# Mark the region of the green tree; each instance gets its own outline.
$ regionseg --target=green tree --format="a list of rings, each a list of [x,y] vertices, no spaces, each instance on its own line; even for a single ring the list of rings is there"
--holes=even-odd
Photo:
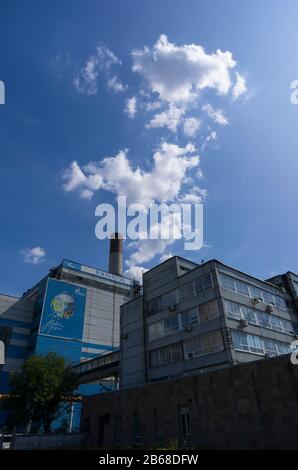
[[[32,422],[43,426],[45,432],[50,432],[52,422],[69,406],[67,398],[73,395],[74,390],[78,387],[77,376],[66,362],[64,358],[54,353],[50,353],[45,356],[34,355],[28,358],[23,365],[21,373],[10,375],[10,381],[11,389],[10,394],[10,398],[4,402],[4,408],[8,413],[8,421],[10,425],[26,424]]]

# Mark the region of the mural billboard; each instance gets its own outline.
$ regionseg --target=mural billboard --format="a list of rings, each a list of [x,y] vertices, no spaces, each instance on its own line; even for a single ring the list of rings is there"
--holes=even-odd
[[[81,340],[82,338],[84,318],[87,290],[82,287],[65,283],[54,279],[49,279],[48,282],[40,326],[39,333],[56,337],[71,339]]]

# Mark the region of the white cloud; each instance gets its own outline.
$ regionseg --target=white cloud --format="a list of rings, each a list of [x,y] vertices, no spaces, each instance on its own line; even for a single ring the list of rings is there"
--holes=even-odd
[[[29,264],[33,264],[35,265],[40,263],[44,261],[45,259],[46,253],[45,249],[42,248],[38,246],[37,246],[30,249],[29,248],[27,249],[21,250],[21,253],[23,257],[24,262]]]
[[[160,260],[160,264],[161,263],[174,256],[172,253],[166,253],[161,256],[159,262]]]
[[[150,101],[144,104],[144,108],[149,112],[154,111],[161,108],[162,105],[160,101]]]
[[[247,92],[247,89],[246,80],[244,76],[237,72],[235,74],[236,78],[236,82],[232,90],[232,95],[234,100],[238,99],[240,96]]]
[[[173,144],[163,142],[158,150],[154,153],[151,171],[145,171],[138,167],[134,169],[127,155],[127,150],[123,150],[113,157],[107,157],[97,163],[90,163],[81,168],[77,162],[72,162],[69,169],[66,170],[63,176],[65,182],[63,186],[64,190],[68,192],[75,190],[79,191],[81,197],[90,198],[98,189],[104,189],[112,192],[115,194],[126,195],[128,204],[136,203],[140,203],[148,207],[150,200],[154,200],[163,202],[176,200],[180,193],[189,171],[194,168],[199,166],[199,157],[196,153],[196,148],[190,143],[183,147]]]
[[[185,112],[184,108],[173,106],[175,105],[170,105],[167,110],[157,114],[153,117],[149,124],[146,125],[147,128],[160,128],[165,127],[174,132],[177,132],[177,127],[181,120],[181,118]]]
[[[88,95],[95,95],[98,91],[98,86],[99,76],[101,72],[105,72],[108,83],[108,87],[114,90],[122,85],[117,76],[109,77],[110,69],[112,65],[121,65],[121,61],[117,58],[113,52],[104,46],[100,46],[96,48],[96,52],[88,58],[84,66],[79,71],[73,81],[74,86],[78,92]]]
[[[142,274],[149,270],[143,266],[133,266],[125,270],[124,274],[129,277],[138,281],[142,284]]]
[[[209,54],[199,45],[193,44],[178,46],[169,42],[166,35],[161,35],[158,40],[152,48],[146,47],[142,50],[135,50],[132,52],[133,64],[133,71],[139,73],[147,82],[152,92],[157,93],[160,99],[166,101],[173,103],[189,102],[196,98],[201,90],[208,88],[214,88],[219,94],[226,95],[229,91],[232,84],[230,74],[231,70],[236,66],[236,61],[234,60],[230,51],[223,52],[219,49],[214,53]]]
[[[208,147],[211,145],[213,145],[217,142],[218,138],[217,132],[212,130],[208,133],[208,134],[204,141],[202,145],[202,149],[203,151]]]
[[[221,125],[227,125],[228,123],[228,121],[222,109],[216,109],[209,103],[207,103],[202,106],[202,110],[215,122]]]
[[[187,137],[191,137],[191,138],[195,137],[195,136],[201,125],[201,121],[198,119],[194,117],[189,117],[184,120],[183,129],[184,133]]]
[[[111,77],[107,82],[108,88],[112,90],[117,93],[120,92],[122,92],[126,90],[127,86],[126,86],[121,82],[117,76],[116,74],[115,76]]]
[[[101,188],[103,182],[101,176],[97,173],[93,173],[89,172],[88,176],[84,173],[76,161],[71,163],[70,168],[65,171],[63,175],[65,182],[63,186],[64,190],[68,192],[76,189],[80,189],[80,196],[85,199],[91,199],[95,191]]]
[[[126,100],[126,104],[124,110],[125,114],[127,114],[129,118],[134,118],[137,111],[137,100],[136,96],[134,96]]]

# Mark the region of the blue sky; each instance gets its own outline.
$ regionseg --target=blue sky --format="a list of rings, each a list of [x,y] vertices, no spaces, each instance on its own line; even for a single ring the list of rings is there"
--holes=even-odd
[[[91,162],[97,162],[96,176],[108,171],[102,159],[110,156],[113,170],[119,162],[115,160],[121,150],[128,149],[126,159],[134,175],[137,167],[152,178],[154,153],[161,151],[163,142],[182,150],[191,141],[201,162],[196,167],[188,169],[179,184],[189,177],[193,180],[173,195],[179,199],[196,189],[196,195],[204,198],[204,238],[207,246],[199,251],[185,252],[179,243],[164,247],[166,252],[197,260],[215,258],[263,278],[285,270],[298,271],[296,206],[298,201],[298,138],[297,133],[298,107],[290,103],[290,83],[298,77],[297,38],[298,5],[296,1],[176,1],[62,1],[11,1],[2,2],[0,20],[0,78],[6,85],[6,104],[0,107],[0,177],[1,245],[0,292],[12,294],[22,293],[64,257],[106,269],[108,242],[98,240],[93,233],[97,220],[93,214],[98,203],[115,201],[115,189],[121,177],[111,180],[108,175],[104,186],[92,186],[86,166]],[[219,63],[216,50],[229,51],[238,64],[227,70],[231,82],[228,92],[218,89],[227,84],[227,78],[218,67],[215,85],[201,88],[193,99],[184,101],[170,93],[190,72],[183,58],[185,48],[192,44],[203,47],[207,62],[213,57],[215,69]],[[150,60],[161,35],[166,35],[169,47],[174,48],[180,58],[172,63],[176,68],[163,84],[159,69],[153,71],[161,82],[152,86]],[[148,245],[142,247],[137,263],[131,248],[126,248],[126,262],[147,268],[159,262],[163,253]],[[88,180],[71,190],[66,190],[67,178],[73,160]],[[234,100],[235,72],[245,79],[246,92]],[[148,57],[141,54],[141,71],[131,71],[135,60],[132,50],[143,51],[144,46],[148,47]],[[190,136],[185,131],[185,121],[193,117],[200,127]],[[127,101],[135,96],[137,105],[134,117],[124,112]],[[42,247],[33,258],[25,250]],[[173,78],[173,89],[155,88],[168,83]],[[229,123],[218,122],[218,109]],[[155,110],[147,111],[146,106],[158,103]],[[208,135],[218,137],[207,144]],[[92,187],[92,194],[81,192]]]

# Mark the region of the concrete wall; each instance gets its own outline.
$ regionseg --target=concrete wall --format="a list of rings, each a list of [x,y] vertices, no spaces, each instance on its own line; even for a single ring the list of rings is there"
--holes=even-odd
[[[69,449],[78,448],[82,446],[85,441],[86,437],[82,434],[75,434],[77,433],[69,434],[56,434],[46,434],[36,435],[32,434],[20,435],[13,436],[12,440],[10,444],[10,448],[16,450],[29,450],[52,449]],[[1,436],[0,439],[0,448],[2,448],[1,443]]]
[[[133,414],[138,413],[140,417],[140,447],[145,449],[174,440],[181,441],[181,436],[178,415],[179,406],[188,406],[190,418],[191,440],[187,443],[200,449],[262,449],[271,448],[298,449],[298,366],[291,365],[289,355],[279,357],[267,359],[173,380],[166,381],[107,394],[84,397],[82,421],[90,430],[90,438],[93,445],[109,448],[115,445],[115,430],[116,414],[121,415],[122,431],[120,440],[118,435],[117,440],[123,448],[133,447]],[[160,439],[156,442],[156,417],[158,417],[158,432]]]

